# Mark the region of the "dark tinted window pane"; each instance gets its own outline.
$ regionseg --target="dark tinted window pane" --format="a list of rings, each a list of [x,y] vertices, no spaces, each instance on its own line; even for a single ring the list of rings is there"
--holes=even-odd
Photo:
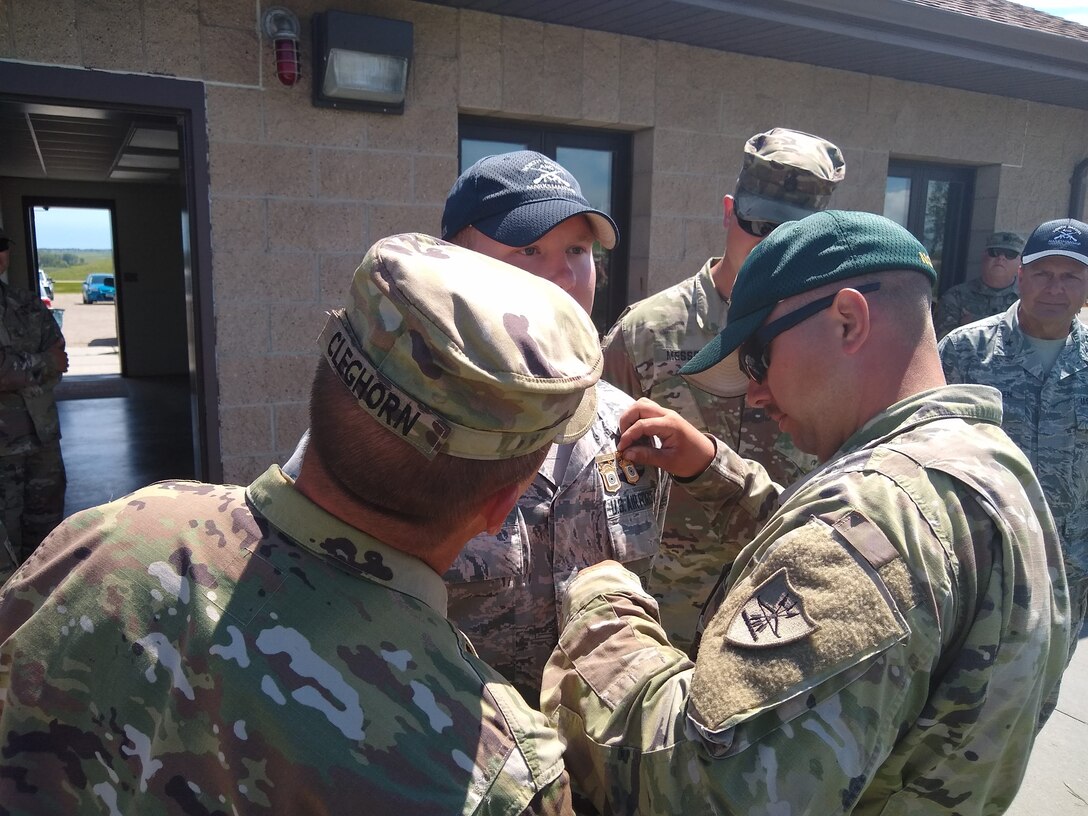
[[[461,161],[459,173],[462,173],[477,161],[487,156],[496,155],[513,151],[528,149],[528,142],[486,140],[463,138],[460,143],[461,155]]]

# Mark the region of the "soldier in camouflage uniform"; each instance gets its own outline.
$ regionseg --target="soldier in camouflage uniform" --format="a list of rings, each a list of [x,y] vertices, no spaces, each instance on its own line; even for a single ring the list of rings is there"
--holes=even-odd
[[[745,379],[736,366],[724,367],[719,378],[700,389],[682,380],[678,370],[723,329],[734,281],[747,255],[778,223],[795,220],[827,207],[833,191],[844,176],[844,160],[835,144],[795,130],[777,128],[751,137],[745,145],[743,164],[734,194],[723,197],[726,244],[722,257],[710,258],[696,275],[627,308],[605,338],[605,379],[634,397],[647,397],[676,411],[698,428],[721,439],[741,455],[761,462],[775,481],[787,485],[810,469],[816,460],[800,452],[763,411],[745,402]],[[672,642],[682,649],[690,645],[699,610],[718,576],[755,532],[742,517],[713,515],[684,490],[672,489],[664,522],[662,549],[647,584],[660,606],[662,620]]]
[[[992,387],[944,385],[930,314],[934,270],[922,246],[897,224],[873,214],[829,211],[780,227],[750,255],[735,285],[726,330],[683,369],[697,380],[739,348],[752,403],[764,407],[802,448],[824,464],[781,494],[762,468],[707,437],[674,413],[642,400],[624,420],[623,454],[695,479],[690,488],[706,500],[745,501],[776,509],[708,602],[696,661],[669,645],[651,598],[617,563],[583,570],[570,587],[567,625],[545,674],[543,701],[567,743],[566,760],[573,782],[604,812],[735,814],[987,814],[1004,812],[1021,783],[1044,699],[1061,678],[1068,638],[1068,598],[1057,538],[1042,492],[1024,456],[1000,428],[1001,397]],[[646,432],[661,438],[661,449],[627,447]]]
[[[597,414],[588,433],[573,443],[552,446],[531,485],[496,535],[482,534],[469,542],[445,576],[449,593],[449,616],[470,638],[481,657],[513,683],[532,705],[538,704],[542,670],[559,637],[558,599],[577,568],[614,558],[640,575],[646,573],[658,548],[669,483],[654,468],[635,468],[617,459],[618,417],[633,401],[608,383],[597,383]],[[447,200],[442,223],[442,238],[498,259],[555,283],[569,293],[589,315],[592,311],[595,283],[592,246],[595,239],[611,250],[617,242],[617,229],[608,214],[592,209],[582,195],[577,180],[560,165],[534,151],[519,151],[480,159],[454,182]],[[284,471],[291,472],[299,462],[297,450]]]
[[[942,338],[955,328],[1004,311],[1018,299],[1017,276],[1020,254],[1025,242],[1014,232],[1000,231],[990,235],[983,253],[980,277],[953,286],[942,295],[936,307],[935,328],[938,339]]]
[[[0,595],[0,809],[10,813],[244,814],[420,813],[570,814],[570,791],[557,735],[473,649],[445,616],[446,592],[441,577],[465,542],[481,529],[497,532],[554,439],[574,439],[592,425],[601,352],[591,320],[556,287],[485,257],[425,236],[408,234],[378,241],[356,272],[347,308],[331,313],[322,334],[310,409],[312,439],[294,483],[275,465],[247,487],[166,481],[70,518],[21,566]]]
[[[56,322],[35,291],[16,289],[9,284],[10,240],[0,229],[0,511],[17,559],[24,560],[62,519],[66,479],[60,444],[60,428],[53,388],[68,367],[63,338]]]
[[[1023,450],[1035,471],[1046,495],[1061,540],[1072,603],[1073,648],[1088,610],[1088,332],[1077,316],[1088,295],[1088,224],[1067,218],[1041,224],[1027,241],[1019,274],[1021,298],[1003,313],[951,332],[938,346],[949,382],[979,383],[999,388],[1004,398],[1004,429]]]

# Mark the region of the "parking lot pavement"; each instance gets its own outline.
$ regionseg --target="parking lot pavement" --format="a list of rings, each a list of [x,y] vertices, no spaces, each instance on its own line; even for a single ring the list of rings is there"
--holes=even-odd
[[[67,376],[114,374],[120,374],[120,359],[117,332],[115,303],[105,303],[83,304],[81,294],[58,294],[54,300],[54,307],[64,310],[62,330],[69,359],[69,370]]]
[[[1085,746],[1088,742],[1088,624],[1082,629],[1078,648],[1063,677],[1057,708],[1038,736],[1028,766],[1024,782],[1012,805],[1006,812],[1007,816],[1037,816],[1042,813],[1051,816],[1088,816],[1088,765],[1085,761]]]

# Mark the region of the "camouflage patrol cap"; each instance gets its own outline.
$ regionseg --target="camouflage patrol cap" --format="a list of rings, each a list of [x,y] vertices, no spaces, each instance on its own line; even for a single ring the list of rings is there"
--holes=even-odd
[[[937,274],[923,245],[904,228],[887,218],[870,213],[829,210],[778,227],[751,252],[740,270],[732,292],[725,329],[680,369],[686,378],[699,388],[707,372],[719,364],[736,365],[734,360],[723,362],[759,328],[780,301],[833,282],[884,271],[910,270],[923,273],[935,284]]]
[[[1005,231],[998,231],[991,234],[986,242],[985,249],[1006,249],[1015,252],[1019,254],[1022,250],[1025,242],[1017,233]]]
[[[800,219],[810,214],[826,209],[836,185],[844,178],[845,166],[843,157],[838,147],[822,138],[803,132],[784,128],[776,128],[753,136],[745,144],[743,165],[736,185],[734,207],[740,218],[781,223]]]
[[[506,459],[529,453],[551,443],[572,441],[585,433],[595,418],[597,381],[602,369],[602,354],[593,324],[574,300],[550,282],[483,255],[418,233],[385,238],[370,248],[354,275],[346,308],[331,312],[319,342],[327,361],[364,411],[431,459],[438,452],[466,459]]]

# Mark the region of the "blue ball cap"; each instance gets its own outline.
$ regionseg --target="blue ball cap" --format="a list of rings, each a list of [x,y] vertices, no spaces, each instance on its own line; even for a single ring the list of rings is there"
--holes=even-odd
[[[614,221],[606,213],[592,208],[583,195],[576,179],[558,163],[535,151],[516,151],[480,159],[459,176],[448,193],[442,218],[442,238],[448,240],[468,226],[474,227],[490,238],[508,246],[523,247],[533,243],[564,220],[579,215],[586,216],[598,241],[607,249],[614,249],[618,239],[618,230]]]
[[[1071,218],[1047,221],[1034,230],[1023,249],[1021,263],[1026,265],[1045,257],[1057,255],[1071,258],[1084,265],[1088,265],[1088,224]]]

